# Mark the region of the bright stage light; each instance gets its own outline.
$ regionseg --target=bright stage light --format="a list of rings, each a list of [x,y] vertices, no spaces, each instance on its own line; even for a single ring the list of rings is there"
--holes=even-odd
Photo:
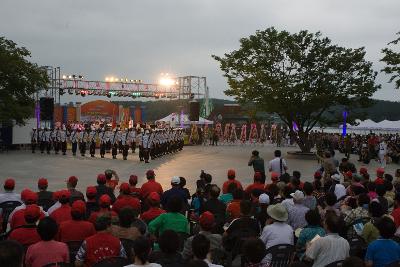
[[[115,81],[114,80],[114,77],[110,77],[109,80],[111,82]]]
[[[105,81],[108,82],[109,81],[109,77],[105,77]]]
[[[64,75],[63,74],[62,79],[66,79],[67,77],[68,76]]]
[[[169,78],[162,78],[159,80],[159,84],[165,86],[170,86],[176,83],[175,82],[173,79]]]

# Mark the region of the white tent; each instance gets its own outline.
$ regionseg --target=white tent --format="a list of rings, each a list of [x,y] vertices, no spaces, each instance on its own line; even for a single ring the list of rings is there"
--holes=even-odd
[[[200,116],[198,121],[190,121],[189,118],[188,114],[184,114],[172,113],[167,116],[161,119],[156,121],[157,122],[161,122],[168,123],[171,125],[177,125],[184,124],[182,125],[198,124],[204,125],[206,124],[208,125],[213,124],[213,121],[208,120],[204,118],[201,117]]]
[[[348,124],[346,129],[353,130],[386,130],[393,131],[400,130],[400,121],[391,121],[385,120],[377,123],[369,119],[368,119],[364,121],[358,120],[356,120],[357,125],[352,125]],[[342,124],[338,127],[342,128]]]

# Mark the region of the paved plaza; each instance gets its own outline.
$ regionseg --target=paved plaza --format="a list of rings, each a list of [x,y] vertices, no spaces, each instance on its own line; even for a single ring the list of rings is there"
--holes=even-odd
[[[170,178],[175,175],[182,176],[187,179],[187,187],[193,193],[195,189],[195,182],[198,178],[200,171],[204,170],[208,173],[212,174],[214,183],[221,185],[226,178],[227,169],[232,168],[236,170],[237,178],[245,185],[252,183],[253,169],[246,165],[253,149],[259,150],[266,163],[273,158],[273,151],[277,148],[271,144],[264,146],[220,146],[216,147],[208,146],[185,146],[183,151],[152,161],[148,164],[139,161],[137,154],[130,154],[127,161],[122,161],[122,155],[116,160],[111,159],[111,155],[107,154],[105,159],[79,156],[75,157],[71,156],[71,151],[68,151],[69,155],[65,156],[52,154],[50,155],[37,153],[33,154],[29,151],[11,151],[0,154],[0,162],[1,172],[0,179],[1,185],[8,176],[16,179],[16,188],[18,192],[27,187],[35,189],[38,177],[46,177],[49,181],[49,190],[55,190],[64,188],[66,179],[72,175],[79,177],[78,188],[83,191],[87,186],[96,184],[96,176],[107,168],[116,170],[122,181],[127,181],[130,174],[138,174],[140,186],[145,180],[145,172],[149,169],[154,169],[157,175],[156,179],[161,183],[164,188],[169,188]],[[284,147],[280,148],[288,162],[290,174],[293,170],[299,170],[302,174],[302,180],[310,181],[315,171],[319,166],[318,162],[314,159],[295,157],[287,155],[287,151],[297,150],[293,147]],[[378,162],[372,161],[368,167],[373,179],[375,170],[378,166]],[[389,164],[386,169],[389,173],[394,174],[395,169],[400,168],[398,164]],[[351,160],[358,168],[361,166],[353,154]],[[335,157],[340,160],[343,155],[338,153]]]

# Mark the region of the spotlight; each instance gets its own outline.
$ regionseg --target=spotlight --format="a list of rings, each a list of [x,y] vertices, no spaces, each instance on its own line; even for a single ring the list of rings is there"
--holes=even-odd
[[[67,77],[70,79],[72,79],[72,76],[70,75]]]
[[[67,77],[68,76],[64,75],[63,74],[62,79],[66,79]]]
[[[125,82],[128,82],[128,79],[125,79]]]
[[[112,82],[114,81],[114,77],[110,77],[109,81]]]
[[[109,77],[105,77],[105,81],[108,82],[109,81]]]
[[[132,83],[134,80],[131,79],[130,82]]]

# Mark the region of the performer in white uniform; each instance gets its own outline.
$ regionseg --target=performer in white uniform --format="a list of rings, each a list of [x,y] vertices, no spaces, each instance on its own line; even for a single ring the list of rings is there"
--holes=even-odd
[[[382,168],[385,168],[386,166],[387,147],[387,145],[384,138],[383,137],[379,145],[379,150],[378,154],[380,162]]]

